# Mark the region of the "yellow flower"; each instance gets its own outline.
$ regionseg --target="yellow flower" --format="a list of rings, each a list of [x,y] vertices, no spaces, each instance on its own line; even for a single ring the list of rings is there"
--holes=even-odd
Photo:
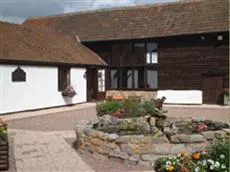
[[[188,157],[189,155],[189,154],[186,150],[182,152],[181,155],[183,157]]]
[[[192,156],[193,159],[195,160],[199,160],[201,156],[200,153],[194,153]]]
[[[168,168],[168,172],[173,172],[174,170],[174,166],[170,165]]]

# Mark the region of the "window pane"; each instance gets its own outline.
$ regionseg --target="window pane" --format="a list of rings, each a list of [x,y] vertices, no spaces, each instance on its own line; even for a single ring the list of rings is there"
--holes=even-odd
[[[134,70],[134,88],[138,88],[138,70]]]
[[[98,91],[100,92],[104,92],[105,90],[105,70],[101,69],[103,70],[98,70]]]
[[[147,64],[151,63],[151,53],[147,52],[146,57],[146,62]]]
[[[143,43],[136,43],[135,42],[134,47],[138,47],[142,48],[146,45]]]
[[[155,43],[147,43],[147,50],[148,52],[157,51],[157,44]]]
[[[158,63],[158,59],[157,55],[158,57],[157,50],[157,44],[155,43],[147,43],[147,48],[146,59],[146,63],[149,64]]]
[[[153,52],[151,53],[152,57],[152,63],[158,63],[158,56],[157,52]]]
[[[118,70],[111,70],[111,78],[110,76],[111,82],[111,88],[118,88]]]
[[[157,88],[158,86],[158,72],[153,70],[148,70],[147,73],[147,88]]]
[[[132,80],[133,82],[132,77],[132,70],[128,70],[127,73],[127,88],[132,88]]]

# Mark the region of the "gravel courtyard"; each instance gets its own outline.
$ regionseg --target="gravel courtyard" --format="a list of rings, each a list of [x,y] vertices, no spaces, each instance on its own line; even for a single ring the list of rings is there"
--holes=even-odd
[[[11,166],[9,171],[24,171],[32,172],[37,171],[43,172],[47,171],[64,171],[62,172],[81,171],[103,172],[110,171],[145,171],[151,169],[137,166],[128,166],[117,161],[113,162],[105,160],[96,160],[88,155],[83,155],[79,156],[71,146],[75,139],[74,126],[77,120],[83,120],[92,119],[96,118],[96,105],[93,103],[88,103],[69,107],[49,109],[48,110],[34,111],[2,116],[2,119],[8,121],[10,146],[10,164]],[[167,116],[176,118],[187,117],[199,117],[197,118],[225,121],[230,121],[230,111],[229,107],[204,105],[198,106],[165,105],[163,109],[168,110]]]

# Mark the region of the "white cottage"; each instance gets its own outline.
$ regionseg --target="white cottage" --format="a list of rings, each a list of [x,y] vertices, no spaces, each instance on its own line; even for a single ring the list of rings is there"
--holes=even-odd
[[[75,104],[85,102],[91,98],[91,95],[101,92],[105,92],[104,83],[104,70],[106,63],[97,55],[82,45],[73,38],[60,33],[12,24],[0,22],[0,114],[37,109]],[[67,97],[62,95],[63,90],[70,84],[74,89],[77,94],[73,97]],[[91,84],[92,76],[86,73],[93,70],[92,69],[96,71],[95,82],[98,83],[96,87]]]

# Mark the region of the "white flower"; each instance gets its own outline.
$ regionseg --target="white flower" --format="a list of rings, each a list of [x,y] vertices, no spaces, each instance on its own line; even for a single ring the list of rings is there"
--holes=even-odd
[[[207,163],[207,161],[204,159],[202,162],[204,167]]]
[[[221,159],[225,159],[225,155],[223,154],[221,154],[220,157]]]
[[[211,164],[214,164],[214,161],[211,159],[206,160]]]
[[[221,169],[225,169],[226,167],[223,163],[221,166]]]
[[[212,166],[211,164],[210,169],[213,170],[215,166],[213,164]]]
[[[171,165],[171,161],[166,161],[166,166],[170,166]]]
[[[195,169],[195,172],[199,172],[200,170],[199,166],[198,168],[197,166]]]
[[[198,161],[197,164],[202,165],[202,162],[200,161]]]
[[[220,166],[220,164],[217,160],[215,163],[215,167],[219,168]]]

